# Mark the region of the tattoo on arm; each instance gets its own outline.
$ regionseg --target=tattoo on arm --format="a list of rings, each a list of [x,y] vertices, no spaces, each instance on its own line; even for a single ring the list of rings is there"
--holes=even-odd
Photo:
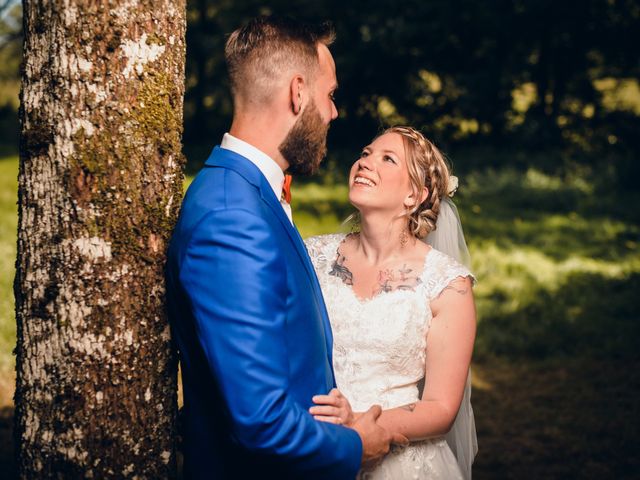
[[[456,287],[451,285],[447,285],[440,293],[437,298],[439,298],[444,292],[448,290],[452,290],[461,295],[466,295],[469,291],[468,287],[458,288]]]
[[[416,407],[416,403],[413,403],[409,404],[398,407],[407,411],[412,412],[414,411]]]

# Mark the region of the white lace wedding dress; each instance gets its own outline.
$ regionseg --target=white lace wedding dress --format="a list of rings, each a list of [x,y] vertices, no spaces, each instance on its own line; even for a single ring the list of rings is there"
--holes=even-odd
[[[414,403],[420,399],[419,384],[424,376],[426,340],[432,316],[429,304],[455,277],[472,275],[468,269],[441,252],[432,248],[426,256],[420,283],[415,290],[398,290],[381,293],[368,300],[359,299],[350,286],[337,277],[329,274],[345,234],[334,234],[308,238],[306,244],[319,279],[328,311],[333,333],[333,360],[337,386],[349,400],[354,411],[364,411],[376,403],[387,409]],[[359,472],[358,479],[425,479],[462,480],[463,476],[453,453],[443,437],[412,443],[406,447],[393,447],[389,455],[373,470]]]

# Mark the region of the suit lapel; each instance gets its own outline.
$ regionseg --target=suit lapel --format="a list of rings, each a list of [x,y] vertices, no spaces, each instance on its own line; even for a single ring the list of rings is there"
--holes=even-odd
[[[313,288],[317,306],[322,315],[323,325],[327,347],[327,351],[332,372],[332,376],[334,376],[332,358],[332,334],[328,315],[319,283],[315,271],[309,257],[305,244],[296,227],[292,225],[289,219],[285,213],[279,201],[275,199],[272,188],[267,184],[268,193],[261,189],[263,198],[281,222],[289,235],[306,269]],[[267,183],[265,179],[264,183]]]
[[[325,338],[329,360],[333,376],[332,349],[332,334],[327,311],[316,274],[303,241],[297,229],[291,223],[275,194],[265,177],[253,163],[244,157],[234,152],[216,146],[210,156],[204,164],[208,166],[227,168],[239,174],[260,191],[261,197],[270,208],[283,226],[290,238],[307,272],[314,291],[314,297],[322,316]]]

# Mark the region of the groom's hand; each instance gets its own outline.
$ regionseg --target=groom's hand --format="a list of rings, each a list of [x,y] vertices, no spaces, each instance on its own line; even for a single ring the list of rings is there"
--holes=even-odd
[[[369,464],[389,453],[390,443],[407,444],[408,440],[403,436],[399,434],[392,435],[389,431],[378,425],[376,422],[382,411],[380,406],[374,405],[366,412],[357,418],[352,427],[359,435],[362,441],[363,447],[362,464]]]

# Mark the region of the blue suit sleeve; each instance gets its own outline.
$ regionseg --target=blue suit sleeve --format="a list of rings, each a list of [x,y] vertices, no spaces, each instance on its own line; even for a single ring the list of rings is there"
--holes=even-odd
[[[250,212],[240,209],[226,209],[211,213],[200,222],[193,232],[182,263],[180,277],[193,310],[200,343],[228,406],[236,438],[244,447],[253,451],[284,458],[293,471],[298,473],[322,471],[340,478],[354,478],[359,467],[362,446],[358,434],[351,429],[317,421],[300,405],[287,394],[288,380],[288,357],[284,331],[286,316],[287,278],[285,259],[266,220]]]

